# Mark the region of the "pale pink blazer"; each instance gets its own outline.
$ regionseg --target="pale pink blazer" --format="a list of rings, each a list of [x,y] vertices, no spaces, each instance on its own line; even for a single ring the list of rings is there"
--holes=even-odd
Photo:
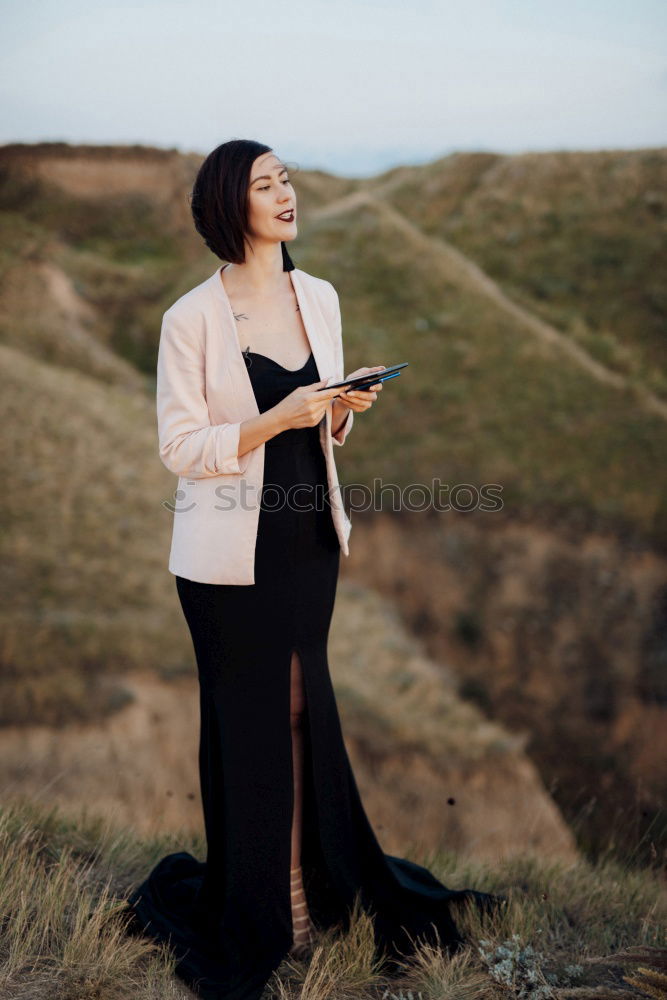
[[[236,332],[236,321],[218,269],[210,277],[180,297],[163,315],[157,362],[157,415],[160,458],[166,467],[179,477],[174,507],[171,549],[168,567],[170,572],[197,582],[220,584],[254,584],[254,560],[263,478],[265,444],[260,445],[238,458],[240,423],[260,414]],[[319,373],[329,383],[344,379],[340,302],[332,283],[296,268],[289,273]],[[332,444],[343,445],[353,425],[353,414],[350,410],[342,428],[332,436],[331,405],[319,425],[319,436],[326,463],[331,511],[342,552],[349,556],[348,540],[352,524],[344,511]]]

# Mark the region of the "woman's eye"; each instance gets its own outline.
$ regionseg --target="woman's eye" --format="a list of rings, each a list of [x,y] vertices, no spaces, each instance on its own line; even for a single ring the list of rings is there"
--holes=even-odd
[[[256,189],[260,191],[267,190],[271,187],[267,185]],[[282,182],[285,184],[291,184],[291,180],[289,178],[285,180]]]

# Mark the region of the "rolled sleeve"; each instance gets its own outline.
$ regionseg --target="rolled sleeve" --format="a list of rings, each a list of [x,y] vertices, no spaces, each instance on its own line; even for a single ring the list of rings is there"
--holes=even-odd
[[[191,478],[202,478],[224,474],[240,474],[244,472],[251,457],[251,451],[239,458],[238,453],[241,423],[236,421],[212,426],[205,394],[205,359],[201,333],[190,323],[186,323],[168,310],[163,317],[158,353],[156,399],[159,448],[159,456],[164,465],[176,475]]]
[[[353,418],[353,411],[349,410],[347,416],[342,425],[336,433],[332,432],[332,440],[335,445],[343,445],[352,426]]]

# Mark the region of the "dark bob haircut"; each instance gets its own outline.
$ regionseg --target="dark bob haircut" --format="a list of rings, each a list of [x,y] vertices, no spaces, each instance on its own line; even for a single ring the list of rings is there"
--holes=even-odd
[[[195,227],[209,249],[223,261],[238,264],[244,263],[246,258],[246,235],[248,231],[248,190],[252,164],[259,155],[273,151],[271,147],[253,140],[233,139],[218,146],[203,161],[196,176],[191,195],[191,209]],[[283,271],[292,271],[295,267],[282,240]]]

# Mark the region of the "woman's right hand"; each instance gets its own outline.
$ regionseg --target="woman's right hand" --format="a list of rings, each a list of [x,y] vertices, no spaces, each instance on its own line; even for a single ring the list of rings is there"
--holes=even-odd
[[[341,387],[316,391],[329,380],[325,378],[308,385],[299,386],[281,400],[273,409],[277,419],[285,429],[309,427],[316,426],[320,422],[331,402],[341,391]]]

